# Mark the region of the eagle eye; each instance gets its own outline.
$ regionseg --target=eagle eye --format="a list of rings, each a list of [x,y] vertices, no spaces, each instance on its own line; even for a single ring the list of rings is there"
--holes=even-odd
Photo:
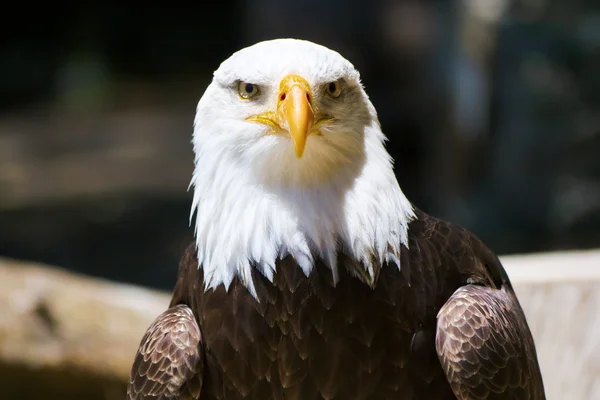
[[[341,79],[331,82],[326,85],[326,92],[331,96],[335,98],[339,97],[342,91],[342,84]]]
[[[258,94],[259,90],[258,85],[247,82],[241,81],[238,84],[238,94],[240,98],[246,100],[250,99]]]

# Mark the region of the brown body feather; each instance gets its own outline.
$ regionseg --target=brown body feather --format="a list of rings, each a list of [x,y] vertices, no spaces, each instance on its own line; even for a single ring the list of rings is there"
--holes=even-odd
[[[132,369],[129,399],[258,399],[262,400],[379,399],[545,399],[534,343],[524,316],[500,262],[481,242],[466,230],[431,217],[417,210],[417,219],[409,224],[409,246],[402,248],[400,270],[394,265],[382,265],[373,289],[347,272],[353,261],[340,254],[340,280],[334,287],[330,270],[318,262],[308,279],[290,256],[280,261],[272,284],[255,269],[253,276],[259,301],[255,300],[238,280],[234,280],[227,293],[223,286],[204,292],[203,272],[198,267],[193,244],[188,248],[182,260],[170,309],[158,319],[143,338]],[[187,349],[181,349],[181,330],[172,328],[172,315],[182,310],[192,310],[195,321],[184,320],[190,331]],[[174,346],[151,346],[157,337],[173,341]],[[162,390],[171,394],[179,391],[181,397],[151,397]],[[176,368],[167,371],[168,363],[175,363]]]

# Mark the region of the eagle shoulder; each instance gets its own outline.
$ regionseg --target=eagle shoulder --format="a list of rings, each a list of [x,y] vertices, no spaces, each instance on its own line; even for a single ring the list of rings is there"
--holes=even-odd
[[[195,400],[199,398],[202,386],[203,366],[203,355],[201,351],[201,335],[199,327],[190,308],[185,305],[181,304],[169,308],[158,317],[148,329],[142,339],[133,363],[127,389],[127,400],[169,400],[173,399],[190,400]]]
[[[545,398],[544,390],[534,342],[524,314],[513,289],[510,280],[499,259],[476,235],[463,227],[431,216],[417,209],[417,218],[410,226],[410,241],[411,267],[423,273],[433,269],[437,281],[434,322],[431,333],[435,338],[435,351],[447,380],[458,399],[502,399],[507,398],[540,400]],[[429,277],[426,281],[435,281]]]
[[[474,285],[466,285],[456,290],[438,313],[435,343],[437,353],[448,381],[458,399],[502,399],[507,398],[540,400],[545,399],[544,390],[533,339],[521,309],[511,288],[504,286],[499,289]]]

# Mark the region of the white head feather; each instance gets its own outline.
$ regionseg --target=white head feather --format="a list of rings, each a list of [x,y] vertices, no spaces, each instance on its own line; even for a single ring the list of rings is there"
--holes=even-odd
[[[195,169],[191,183],[194,188],[192,215],[196,212],[196,236],[198,260],[202,267],[207,288],[214,288],[223,283],[227,289],[236,275],[255,296],[251,268],[256,268],[271,281],[276,270],[276,260],[291,254],[308,276],[316,259],[320,258],[331,269],[335,282],[338,276],[337,255],[340,250],[359,262],[367,276],[374,277],[373,262],[394,262],[398,267],[401,244],[407,245],[407,225],[414,216],[411,205],[402,192],[393,173],[392,161],[384,146],[385,140],[374,109],[360,82],[359,74],[349,61],[336,52],[311,42],[291,39],[280,39],[258,43],[235,53],[220,65],[198,105],[194,126]],[[289,134],[272,134],[270,126],[246,120],[251,116],[276,110],[280,81],[289,74],[296,74],[306,79],[311,88],[313,109],[332,118],[319,125],[320,135],[309,135],[303,157],[297,158]],[[258,94],[248,101],[238,97],[238,82],[249,82],[259,88]],[[340,79],[343,86],[339,98],[328,96],[325,86]]]

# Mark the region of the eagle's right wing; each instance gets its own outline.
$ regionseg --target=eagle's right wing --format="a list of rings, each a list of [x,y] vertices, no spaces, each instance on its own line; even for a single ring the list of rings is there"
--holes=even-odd
[[[203,358],[201,347],[201,333],[191,309],[185,305],[176,305],[163,312],[148,329],[142,339],[132,367],[127,390],[127,400],[195,400],[199,398],[202,386]]]

